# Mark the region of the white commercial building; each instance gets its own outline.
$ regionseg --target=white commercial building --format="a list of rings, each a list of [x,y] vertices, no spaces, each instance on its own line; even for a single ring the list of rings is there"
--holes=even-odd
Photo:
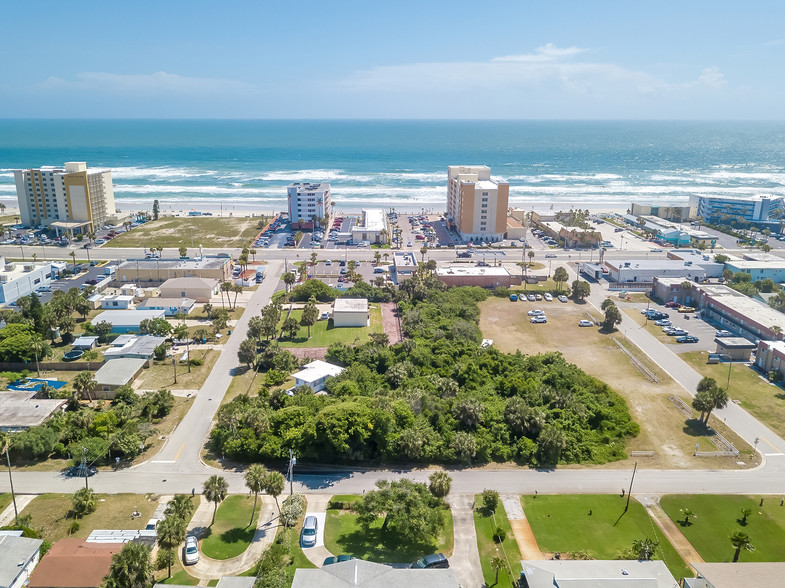
[[[29,295],[42,286],[51,284],[53,269],[51,263],[27,263],[7,262],[0,256],[0,303],[10,304],[21,297]]]
[[[294,182],[287,187],[289,221],[296,223],[301,220],[308,222],[320,219],[330,215],[332,208],[330,194],[330,183]]]
[[[333,304],[333,323],[334,327],[363,327],[368,325],[369,321],[368,299],[336,298]]]
[[[98,229],[108,223],[116,222],[116,214],[111,171],[104,169],[88,169],[85,162],[67,162],[64,167],[51,166],[22,170],[14,170],[15,181],[22,223],[31,226],[46,226],[53,225],[58,231],[73,234],[83,233]]]
[[[366,241],[370,244],[377,243],[386,243],[387,239],[387,233],[386,216],[382,210],[378,209],[363,209],[361,223],[352,227],[351,231],[353,243],[358,244]]]
[[[294,387],[305,385],[310,387],[314,392],[318,392],[324,389],[327,380],[340,374],[344,371],[344,368],[319,360],[315,360],[308,364],[300,371],[292,375],[295,381]]]
[[[447,219],[450,227],[454,228],[464,240],[479,241],[498,241],[504,238],[507,225],[507,214],[509,195],[509,183],[492,179],[489,166],[448,166],[448,177]]]
[[[763,194],[749,197],[717,196],[698,196],[697,215],[709,222],[714,222],[725,219],[739,219],[750,222],[769,220],[773,212],[782,210],[784,206],[783,198],[772,195]]]

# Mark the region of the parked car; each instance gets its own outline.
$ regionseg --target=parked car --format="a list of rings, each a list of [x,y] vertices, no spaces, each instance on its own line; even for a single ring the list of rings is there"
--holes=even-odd
[[[68,473],[69,476],[78,477],[89,477],[95,475],[97,472],[97,468],[93,466],[87,466],[77,465],[69,468]]]
[[[196,537],[192,536],[187,536],[184,551],[184,563],[187,565],[191,565],[196,564],[199,560],[199,556],[198,543]]]
[[[531,294],[527,295],[527,300],[532,301],[536,301],[534,294]]]
[[[316,545],[317,534],[318,530],[318,519],[314,516],[307,516],[304,522],[301,535],[301,542],[303,547],[311,547]]]
[[[680,337],[689,335],[689,334],[686,330],[678,328],[674,329],[672,329],[666,333],[667,335],[672,336]]]
[[[530,323],[534,323],[536,324],[543,323],[547,323],[547,317],[543,315],[537,315],[539,316],[535,316],[530,319]]]
[[[325,312],[327,311],[321,313],[321,319],[319,320],[328,320],[329,318],[329,312]]]
[[[735,335],[731,332],[726,330],[720,330],[715,332],[715,337],[720,338],[728,337],[732,337]]]
[[[355,559],[353,556],[343,554],[336,556],[331,556],[326,558],[323,563],[323,566],[329,565],[334,563],[338,563]]]
[[[568,298],[564,295],[559,295],[558,298],[559,301],[563,303],[567,303],[568,302]]]
[[[510,301],[514,302],[518,301],[518,296],[515,294],[510,294],[509,298],[510,300]]]
[[[580,320],[578,326],[581,327],[589,327],[593,326],[593,325],[592,321],[584,319],[582,320]]]
[[[528,311],[528,316],[541,316],[545,314],[543,310],[537,309],[532,310]]]
[[[545,258],[555,258],[557,257],[555,253],[547,253],[545,256]]]
[[[655,326],[672,326],[672,322],[670,320],[666,319],[662,319],[654,322]]]
[[[682,306],[678,308],[678,312],[681,313],[691,313],[695,312],[696,309],[694,307],[686,306]]]
[[[449,562],[445,555],[439,552],[438,554],[428,555],[421,558],[411,564],[410,568],[415,569],[447,568],[449,568]]]
[[[675,340],[679,343],[696,343],[699,341],[698,337],[689,335],[684,336],[679,337]]]
[[[546,293],[542,295],[545,301],[553,301],[553,297],[550,293]]]

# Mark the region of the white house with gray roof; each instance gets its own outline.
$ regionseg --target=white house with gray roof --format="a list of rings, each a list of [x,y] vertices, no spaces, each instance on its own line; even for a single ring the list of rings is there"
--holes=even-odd
[[[319,569],[296,569],[291,588],[344,588],[351,587],[374,588],[415,588],[419,587],[436,588],[458,588],[459,585],[453,570],[449,568],[433,569],[396,568],[392,566],[357,559],[326,565]]]
[[[40,550],[43,540],[11,535],[0,535],[0,588],[20,588],[27,585],[31,574],[40,559]]]

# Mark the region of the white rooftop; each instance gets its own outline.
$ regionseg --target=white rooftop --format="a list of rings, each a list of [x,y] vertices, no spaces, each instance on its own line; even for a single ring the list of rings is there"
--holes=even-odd
[[[609,560],[538,560],[536,561],[522,561],[521,564],[530,588],[603,588],[611,586],[615,588],[678,588],[678,583],[662,561]]]
[[[324,378],[337,376],[343,372],[344,368],[319,360],[315,360],[308,364],[300,371],[291,376],[295,378],[309,383],[315,382]]]
[[[149,319],[164,318],[164,310],[105,310],[91,320],[91,324],[94,326],[98,323],[104,321],[108,322],[114,326],[138,326],[142,320]]]
[[[350,298],[336,298],[333,305],[334,312],[368,312],[368,299]]]
[[[458,266],[450,266],[437,268],[436,272],[438,276],[510,276],[509,272],[505,267],[483,266],[471,266],[462,265]]]
[[[352,231],[359,230],[380,231],[386,228],[384,217],[384,211],[380,209],[364,209],[363,213],[365,224],[364,226],[357,226],[352,228]]]

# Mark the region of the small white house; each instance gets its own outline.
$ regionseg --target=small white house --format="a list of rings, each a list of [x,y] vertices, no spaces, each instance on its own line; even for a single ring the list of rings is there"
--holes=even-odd
[[[0,536],[0,586],[11,588],[21,588],[28,585],[30,577],[40,558],[40,550],[43,540],[17,536],[13,531],[12,534]]]
[[[159,297],[157,298],[149,298],[140,303],[137,308],[141,310],[164,310],[165,316],[170,317],[179,314],[189,314],[194,308],[195,304],[195,300],[188,298],[167,298]]]
[[[310,387],[314,392],[318,392],[324,389],[327,380],[342,373],[344,368],[319,360],[315,360],[308,364],[300,371],[292,375],[295,381],[294,387],[305,385]]]
[[[104,297],[101,301],[101,308],[108,310],[127,310],[135,308],[134,300],[134,296],[130,295],[126,295],[109,295]]]
[[[333,325],[336,327],[363,327],[369,325],[369,308],[367,299],[359,299],[337,298],[333,304]]]

